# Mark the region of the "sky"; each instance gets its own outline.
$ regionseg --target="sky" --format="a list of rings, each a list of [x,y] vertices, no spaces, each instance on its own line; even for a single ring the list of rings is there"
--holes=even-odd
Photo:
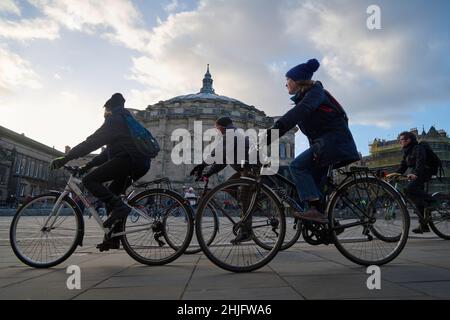
[[[0,0],[0,125],[61,150],[67,145],[75,147],[103,123],[103,104],[114,92],[122,92],[127,101],[126,108],[144,109],[149,105],[180,95],[199,92],[207,64],[210,64],[216,92],[255,106],[270,116],[281,116],[292,107],[285,86],[285,74],[291,68],[312,58],[319,59],[321,66],[312,79],[319,80],[339,100],[349,114],[351,130],[359,150],[364,156],[369,153],[368,145],[376,138],[395,139],[401,131],[415,128],[428,130],[431,125],[450,132],[450,1],[382,0],[173,0],[150,1],[141,0]],[[373,4],[380,8],[380,29],[371,30],[367,27],[368,7]],[[296,139],[296,154],[308,148],[306,139],[298,132]]]

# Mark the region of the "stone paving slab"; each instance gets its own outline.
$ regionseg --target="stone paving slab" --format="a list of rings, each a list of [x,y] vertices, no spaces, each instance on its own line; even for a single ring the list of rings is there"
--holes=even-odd
[[[366,286],[368,275],[365,268],[354,264],[341,255],[334,246],[310,246],[301,242],[285,252],[280,252],[270,264],[259,270],[251,273],[237,274],[225,271],[212,264],[203,254],[183,255],[173,263],[163,266],[145,266],[133,260],[122,250],[105,253],[98,253],[92,245],[77,249],[74,255],[59,266],[49,269],[37,270],[24,265],[16,258],[8,246],[0,246],[0,299],[150,299],[154,300],[169,299],[219,300],[224,299],[238,300],[273,299],[289,300],[318,299],[450,299],[450,242],[438,239],[410,239],[404,251],[398,258],[388,265],[381,267],[381,290],[368,290]],[[66,268],[71,265],[79,265],[81,269],[82,290],[68,290],[66,286],[67,277]]]

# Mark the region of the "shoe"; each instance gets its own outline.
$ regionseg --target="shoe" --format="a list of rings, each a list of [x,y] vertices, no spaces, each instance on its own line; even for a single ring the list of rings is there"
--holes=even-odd
[[[251,226],[251,222],[247,222],[241,226],[235,239],[231,240],[230,242],[235,245],[239,243],[251,241],[253,238],[253,234]]]
[[[322,213],[315,208],[311,208],[304,212],[303,214],[299,212],[293,212],[293,216],[296,218],[303,220],[311,221],[316,222],[321,224],[325,224],[328,223],[328,218]]]
[[[430,232],[430,230],[428,226],[429,225],[421,226],[421,225],[411,231],[416,234],[421,234]]]
[[[114,250],[120,249],[120,239],[118,238],[109,239],[109,240],[105,238],[103,242],[97,245],[96,248],[99,249],[100,252],[108,251],[112,249],[116,249]]]
[[[117,222],[127,217],[130,212],[131,212],[131,208],[126,205],[122,203],[122,205],[113,209],[110,216],[108,218],[103,224],[104,229],[105,228],[110,228]]]

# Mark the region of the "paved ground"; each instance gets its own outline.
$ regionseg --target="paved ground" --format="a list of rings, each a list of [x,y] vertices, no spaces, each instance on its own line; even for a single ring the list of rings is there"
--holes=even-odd
[[[22,264],[14,255],[9,245],[8,234],[10,219],[4,218],[0,220],[0,299],[195,299],[281,299],[285,300],[318,299],[450,299],[450,243],[431,236],[411,238],[402,254],[390,264],[381,268],[381,290],[368,290],[366,284],[368,276],[365,269],[354,264],[341,255],[334,246],[321,246],[313,247],[301,242],[289,250],[281,253],[267,266],[253,273],[241,274],[230,273],[216,267],[202,254],[182,256],[176,261],[168,265],[157,267],[143,266],[133,260],[122,250],[111,253],[98,253],[93,246],[99,241],[96,226],[88,223],[86,246],[77,250],[74,255],[61,265],[51,269],[41,270],[32,269]],[[70,265],[78,265],[81,269],[81,290],[69,290],[66,286],[67,277],[66,268]]]

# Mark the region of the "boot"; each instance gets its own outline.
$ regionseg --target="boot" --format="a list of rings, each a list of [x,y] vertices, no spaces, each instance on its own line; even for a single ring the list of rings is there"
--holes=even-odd
[[[110,233],[104,236],[103,242],[97,245],[96,248],[101,252],[105,251],[109,251],[111,249],[120,249],[120,238],[122,237],[117,237],[111,238],[112,233],[118,233],[122,231],[121,228],[122,227],[120,224],[116,224],[113,229]]]
[[[246,221],[248,222],[243,223],[241,227],[240,227],[237,235],[236,238],[230,241],[233,245],[239,244],[239,243],[251,241],[253,238],[252,226],[252,222],[250,221]]]
[[[416,234],[421,234],[425,233],[430,232],[430,230],[427,224],[421,224],[416,228],[411,231]]]
[[[115,223],[122,219],[126,218],[131,211],[130,207],[123,203],[121,199],[117,197],[114,197],[113,199],[108,202],[108,206],[112,211],[110,215],[107,220],[103,223],[103,227],[107,228],[111,228]]]

